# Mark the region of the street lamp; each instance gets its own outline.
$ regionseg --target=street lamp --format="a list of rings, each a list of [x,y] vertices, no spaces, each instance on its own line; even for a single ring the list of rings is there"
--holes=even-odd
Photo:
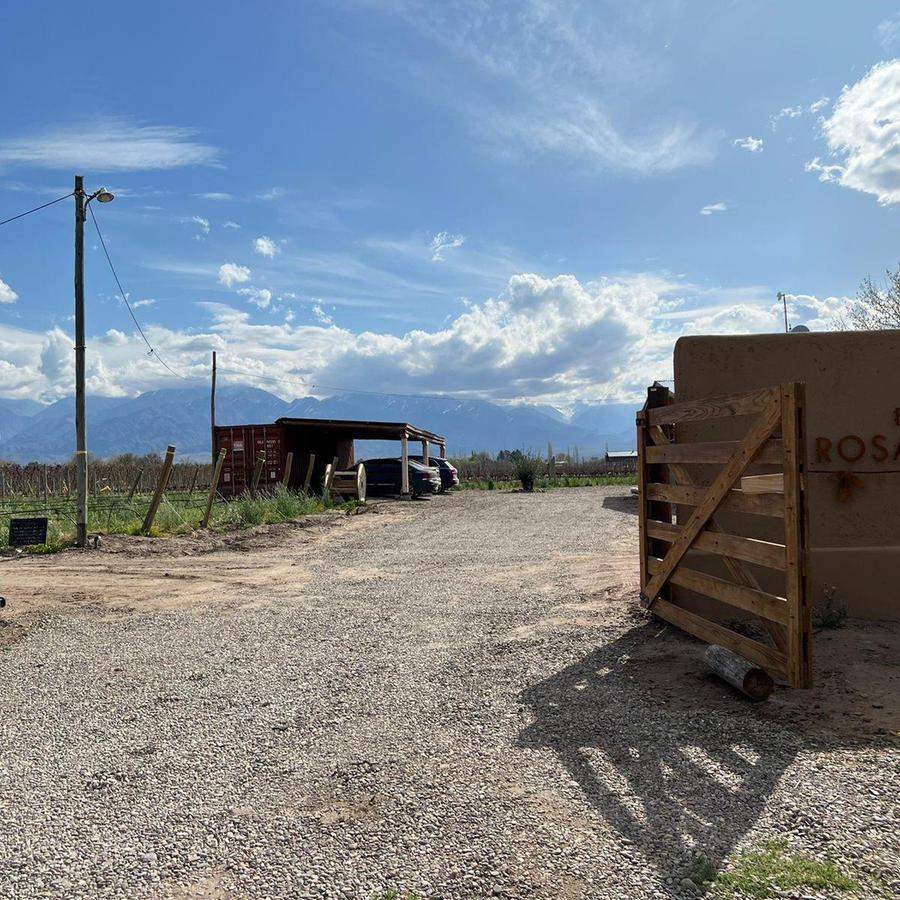
[[[76,175],[74,195],[75,203],[75,370],[76,382],[75,391],[76,457],[76,546],[85,547],[87,543],[88,505],[87,449],[85,411],[85,311],[84,288],[84,225],[88,203],[95,199],[102,203],[112,202],[114,195],[103,187],[90,195],[85,194],[82,176]]]

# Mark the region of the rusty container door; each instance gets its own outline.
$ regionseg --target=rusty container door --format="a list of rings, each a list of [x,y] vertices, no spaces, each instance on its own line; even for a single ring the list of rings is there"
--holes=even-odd
[[[250,483],[257,458],[262,454],[265,458],[265,463],[258,487],[260,491],[267,491],[274,490],[280,483],[283,476],[285,455],[284,450],[284,440],[282,426],[274,424],[267,425],[255,425],[246,427],[252,451],[246,455],[246,460],[249,470],[246,483]]]

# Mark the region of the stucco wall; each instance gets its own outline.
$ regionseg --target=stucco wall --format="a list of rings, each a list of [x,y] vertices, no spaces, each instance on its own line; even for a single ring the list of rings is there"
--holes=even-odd
[[[770,386],[789,381],[805,381],[807,404],[807,457],[810,514],[811,572],[814,602],[821,602],[825,586],[835,586],[838,599],[847,604],[852,615],[871,618],[900,619],[900,331],[689,337],[678,340],[675,350],[675,394],[680,401]],[[720,420],[709,428],[694,426],[694,438],[737,437],[723,432],[739,423]],[[839,472],[849,472],[857,481],[845,502],[839,500]],[[754,519],[760,538],[771,532],[774,523],[761,521],[759,517],[743,517],[743,521]]]

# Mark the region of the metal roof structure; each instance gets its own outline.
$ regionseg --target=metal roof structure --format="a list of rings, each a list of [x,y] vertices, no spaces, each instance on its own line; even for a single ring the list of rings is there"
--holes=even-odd
[[[294,426],[306,429],[327,431],[349,439],[369,440],[392,439],[401,440],[405,434],[411,440],[427,441],[439,445],[446,445],[445,437],[407,423],[400,423],[376,421],[281,417],[275,423],[284,426]]]

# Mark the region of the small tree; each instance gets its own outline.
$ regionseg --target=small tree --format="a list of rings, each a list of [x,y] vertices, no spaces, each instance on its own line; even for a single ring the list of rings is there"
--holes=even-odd
[[[865,279],[858,290],[856,300],[846,317],[840,317],[837,322],[840,328],[862,330],[900,329],[900,268],[894,270],[886,269],[886,280],[883,288],[878,286],[869,278]]]

